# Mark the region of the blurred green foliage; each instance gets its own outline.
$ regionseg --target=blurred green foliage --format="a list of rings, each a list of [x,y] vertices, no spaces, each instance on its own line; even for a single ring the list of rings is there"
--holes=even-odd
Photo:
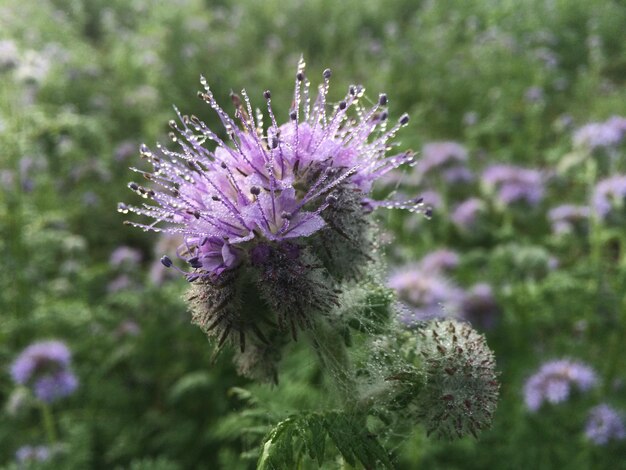
[[[15,469],[14,454],[21,445],[46,443],[37,409],[27,404],[14,411],[8,406],[14,387],[7,366],[25,346],[38,339],[59,338],[70,345],[81,388],[75,395],[54,405],[53,411],[64,448],[60,458],[41,468],[102,469],[254,468],[263,435],[293,409],[312,409],[325,399],[319,370],[301,344],[285,362],[285,377],[278,387],[252,386],[236,376],[227,356],[210,364],[211,348],[201,331],[191,325],[182,299],[184,280],[156,282],[148,276],[152,264],[162,253],[155,252],[156,236],[129,229],[115,209],[117,201],[135,198],[124,186],[131,176],[127,166],[140,166],[137,148],[141,142],[166,141],[172,104],[219,130],[218,119],[196,97],[200,73],[206,76],[220,102],[227,103],[229,91],[246,87],[254,102],[260,103],[262,91],[269,88],[280,119],[286,118],[297,59],[304,54],[311,75],[329,66],[334,72],[330,99],[339,99],[350,82],[364,83],[372,97],[386,90],[394,117],[407,110],[412,116],[410,127],[401,134],[402,147],[418,149],[430,140],[450,139],[462,142],[471,152],[470,166],[477,171],[492,162],[507,162],[553,170],[572,149],[571,130],[587,122],[626,114],[626,4],[609,0],[443,0],[253,1],[171,0],[5,0],[0,6],[0,208],[0,365],[0,465]],[[503,313],[497,328],[487,334],[501,369],[502,393],[494,427],[480,439],[443,443],[427,440],[420,428],[387,439],[397,467],[409,469],[626,468],[623,442],[594,448],[581,433],[588,407],[605,399],[626,410],[624,387],[626,368],[621,347],[626,339],[624,222],[592,225],[588,233],[561,238],[551,235],[545,209],[566,202],[583,203],[599,174],[585,161],[553,179],[544,203],[534,210],[490,207],[482,231],[468,235],[455,231],[446,216],[459,188],[440,185],[445,204],[433,221],[417,221],[396,212],[383,219],[396,238],[388,248],[391,262],[417,258],[440,246],[455,247],[463,256],[455,278],[464,286],[483,281],[494,285]],[[595,392],[532,415],[523,408],[522,384],[543,360],[559,356],[579,357],[595,367],[604,380]],[[109,256],[118,246],[130,246],[142,253],[142,263],[127,273],[111,265]],[[529,89],[540,90],[540,99],[529,99]],[[16,47],[15,61],[11,61],[9,41]],[[615,171],[625,171],[622,153]],[[557,270],[550,267],[551,256],[560,262]]]

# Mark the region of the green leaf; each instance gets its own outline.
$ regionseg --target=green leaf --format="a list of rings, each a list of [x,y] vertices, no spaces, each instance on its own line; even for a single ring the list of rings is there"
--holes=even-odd
[[[330,440],[346,462],[354,467],[359,462],[367,469],[379,468],[381,464],[384,468],[393,469],[393,465],[386,451],[378,441],[374,435],[370,434],[365,425],[365,416],[336,411],[330,411],[322,413],[304,413],[291,416],[277,424],[267,435],[263,444],[263,449],[256,468],[262,470],[278,470],[295,468],[297,463],[304,457],[300,454],[305,453],[321,467],[324,462],[326,454],[326,439]]]

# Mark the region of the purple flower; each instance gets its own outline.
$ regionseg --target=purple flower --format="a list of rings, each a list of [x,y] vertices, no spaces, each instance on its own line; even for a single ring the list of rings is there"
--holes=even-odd
[[[23,351],[13,363],[11,367],[11,374],[15,382],[21,385],[31,386],[36,397],[45,402],[52,402],[59,398],[72,394],[78,386],[78,381],[70,369],[71,353],[65,344],[59,341],[46,341],[32,344]]]
[[[486,207],[484,201],[478,198],[470,198],[456,206],[451,215],[451,222],[461,230],[470,230],[476,222],[477,218],[480,213],[485,211]]]
[[[440,271],[426,271],[421,264],[411,264],[397,270],[389,277],[387,284],[390,288],[396,290],[399,298],[408,308],[400,314],[400,320],[409,326],[420,321],[451,316],[455,315],[463,295],[462,290],[442,276]]]
[[[601,148],[606,148],[615,147],[621,144],[626,134],[626,118],[619,116],[613,116],[603,122],[589,123],[578,129],[573,136],[573,142],[576,147],[581,147],[593,150]]]
[[[467,150],[461,145],[455,142],[434,142],[424,145],[422,151],[422,158],[416,163],[416,172],[422,179],[435,170],[442,170],[444,180],[448,182],[470,182],[473,178],[473,174],[466,166],[468,155]]]
[[[590,212],[589,207],[568,204],[564,204],[551,209],[548,214],[548,218],[552,225],[552,229],[554,233],[558,234],[571,232],[576,224],[579,224],[589,218]]]
[[[419,264],[422,270],[429,272],[435,271],[438,272],[446,271],[456,267],[459,263],[459,255],[454,251],[446,249],[438,249],[423,257]]]
[[[125,266],[132,267],[137,265],[141,262],[142,256],[141,252],[139,250],[126,246],[120,246],[113,251],[110,256],[109,261],[110,266],[114,268],[119,268]]]
[[[480,283],[471,287],[465,294],[461,303],[461,309],[463,318],[467,319],[473,326],[483,330],[489,330],[494,327],[500,314],[500,308],[495,299],[490,285],[485,283]]]
[[[218,105],[205,79],[201,80],[205,91],[198,94],[218,115],[230,139],[228,144],[195,116],[183,116],[177,111],[179,123],[170,120],[170,125],[180,137],[172,136],[180,146],[180,152],[170,151],[158,144],[155,152],[142,145],[139,153],[153,165],[152,173],[134,169],[155,183],[153,189],[130,183],[131,190],[155,202],[138,207],[120,203],[119,210],[125,214],[129,211],[156,219],[150,225],[131,223],[148,230],[182,234],[184,242],[176,253],[197,271],[187,274],[188,278],[216,278],[226,271],[232,271],[245,259],[251,248],[262,242],[281,243],[289,240],[304,239],[328,227],[333,207],[341,195],[354,194],[367,209],[382,207],[421,210],[422,201],[415,199],[404,202],[375,201],[368,198],[372,183],[399,166],[414,160],[411,151],[385,157],[390,140],[408,121],[406,114],[388,129],[387,97],[382,93],[373,107],[365,108],[360,102],[365,90],[359,86],[352,86],[343,100],[333,105],[326,102],[331,70],[326,70],[317,96],[310,96],[310,86],[301,60],[296,76],[294,100],[289,122],[279,126],[271,105],[271,92],[265,91],[269,127],[264,131],[261,113],[254,113],[245,90],[231,97],[236,110],[234,120]]]
[[[580,362],[576,362],[568,359],[562,359],[548,362],[541,366],[539,370],[526,381],[524,388],[525,402],[528,409],[533,412],[538,410],[544,402],[555,404],[568,400],[573,384],[581,391],[586,391],[596,385],[597,381],[596,373],[588,366]]]
[[[544,101],[544,90],[540,87],[534,86],[527,89],[524,94],[524,99],[529,103],[539,103]]]
[[[50,448],[46,446],[31,446],[27,445],[19,448],[16,453],[16,460],[21,464],[25,463],[34,462],[44,462],[49,460],[52,454]]]
[[[606,218],[614,207],[623,207],[626,194],[626,175],[616,175],[596,183],[592,197],[592,205],[597,214],[602,218]]]
[[[540,171],[536,170],[523,168],[511,165],[501,165],[500,164],[491,166],[484,170],[482,177],[484,184],[491,189],[495,189],[496,197],[501,204],[506,205],[523,201],[532,206],[536,206],[543,198],[544,194],[544,177]]]
[[[605,445],[612,440],[622,440],[626,438],[626,428],[619,412],[606,404],[600,404],[590,410],[585,429],[585,435],[590,441],[597,445]]]

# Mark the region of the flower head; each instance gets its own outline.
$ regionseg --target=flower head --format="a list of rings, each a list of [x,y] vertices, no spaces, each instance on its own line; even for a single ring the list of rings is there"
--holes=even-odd
[[[576,386],[581,391],[586,391],[593,387],[597,382],[597,377],[595,372],[588,366],[580,362],[577,362],[567,359],[546,362],[539,370],[527,380],[524,388],[524,392],[526,405],[530,411],[537,411],[541,406],[545,402],[556,404],[567,400],[570,394],[572,386]]]
[[[615,147],[622,143],[626,134],[626,118],[619,116],[613,116],[603,122],[595,122],[584,125],[575,132],[573,138],[574,145],[578,147],[584,147],[593,150],[601,148],[608,148]]]
[[[151,224],[130,223],[145,229],[180,235],[183,240],[176,253],[190,270],[182,271],[167,255],[162,258],[163,265],[180,270],[195,285],[190,294],[194,320],[209,334],[217,336],[220,346],[230,337],[238,339],[243,354],[247,331],[262,342],[265,336],[259,329],[260,320],[290,329],[295,339],[297,329],[309,326],[312,312],[326,311],[337,302],[336,283],[356,276],[367,264],[375,250],[368,213],[379,207],[423,211],[422,198],[405,201],[374,200],[370,196],[372,184],[387,173],[414,158],[410,151],[387,156],[393,138],[400,128],[408,124],[408,116],[404,115],[395,123],[389,124],[386,95],[381,93],[372,107],[363,106],[364,87],[352,85],[342,101],[334,104],[327,102],[331,71],[325,69],[317,95],[312,95],[302,59],[296,73],[294,98],[287,123],[280,125],[272,107],[272,93],[265,91],[267,127],[263,125],[264,112],[253,109],[246,91],[231,96],[235,111],[233,118],[219,106],[205,79],[200,79],[205,89],[198,95],[217,113],[229,139],[225,141],[195,116],[178,115],[178,122],[170,121],[171,137],[181,148],[176,152],[157,144],[155,152],[143,144],[139,152],[154,167],[150,172],[134,169],[153,183],[148,188],[132,182],[128,187],[144,198],[154,202],[140,206],[118,205],[120,213],[132,212],[155,219]],[[249,311],[240,299],[244,293],[262,298],[263,306]]]
[[[571,233],[575,226],[588,219],[590,215],[590,211],[589,207],[583,206],[579,206],[568,204],[564,204],[551,209],[548,214],[548,217],[552,225],[552,229],[555,234]]]
[[[602,404],[593,408],[589,414],[585,429],[585,435],[590,441],[597,445],[605,445],[612,440],[622,440],[626,438],[626,428],[620,414],[613,408],[606,404]]]
[[[459,229],[469,231],[475,224],[481,212],[486,212],[486,204],[480,198],[471,198],[462,202],[455,207],[450,217],[453,224],[459,228]]]
[[[455,142],[447,141],[442,142],[432,142],[425,145],[422,150],[422,158],[416,163],[416,171],[421,178],[424,178],[435,170],[441,170],[444,180],[450,183],[459,182],[467,182],[473,180],[473,175],[466,165],[468,157],[468,152],[463,146]]]
[[[35,396],[44,402],[52,402],[59,398],[72,394],[78,386],[78,381],[70,369],[71,354],[66,345],[59,341],[46,341],[32,344],[21,353],[11,366],[11,375],[16,383],[32,387]]]
[[[517,202],[524,202],[531,206],[536,206],[543,199],[544,193],[544,177],[540,171],[509,165],[503,165],[499,164],[490,166],[482,174],[483,182],[487,187],[495,189],[495,194],[497,199],[501,204],[506,205]]]
[[[597,183],[594,189],[592,197],[592,205],[598,215],[603,218],[606,218],[614,207],[623,207],[626,194],[626,175],[615,175]]]

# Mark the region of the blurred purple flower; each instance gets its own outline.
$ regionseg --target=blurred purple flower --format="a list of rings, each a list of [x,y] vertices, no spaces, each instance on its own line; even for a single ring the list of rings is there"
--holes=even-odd
[[[587,124],[576,130],[573,136],[573,142],[576,147],[582,147],[594,150],[600,148],[604,148],[615,147],[622,143],[626,134],[626,118],[619,116],[613,116],[603,122],[596,122]]]
[[[590,215],[590,209],[586,206],[580,206],[569,204],[564,204],[551,209],[548,213],[548,218],[552,225],[553,232],[557,234],[569,233],[573,230],[574,226],[588,219]]]
[[[426,272],[420,264],[411,264],[397,270],[389,277],[387,285],[391,288],[396,290],[400,301],[408,307],[406,311],[400,313],[400,320],[409,326],[417,322],[437,318],[453,316],[457,313],[458,307],[463,295],[462,290],[442,276],[439,271]]]
[[[484,201],[478,198],[470,198],[456,206],[451,215],[451,222],[460,229],[465,230],[471,229],[476,222],[477,218],[480,213],[485,211],[486,207]]]
[[[126,160],[135,155],[138,151],[138,145],[134,141],[126,140],[120,143],[114,150],[114,157],[116,161],[120,162]]]
[[[534,86],[527,89],[524,94],[524,99],[529,103],[538,103],[544,101],[544,92],[542,88],[537,86]]]
[[[454,142],[434,142],[424,145],[422,151],[422,157],[416,164],[415,171],[422,180],[431,172],[435,170],[442,170],[444,181],[451,182],[467,182],[473,180],[473,174],[466,166],[468,155],[467,150],[461,144]]]
[[[49,460],[52,454],[52,452],[49,447],[45,446],[31,446],[27,445],[19,448],[16,453],[16,459],[18,463],[23,464],[31,463],[36,462],[44,462]]]
[[[544,193],[544,176],[540,171],[532,169],[523,168],[511,165],[498,164],[490,166],[484,170],[482,177],[484,183],[487,187],[495,189],[497,199],[501,204],[506,205],[517,202],[523,201],[532,206],[537,205],[543,199]]]
[[[526,381],[524,388],[525,402],[528,409],[534,412],[538,410],[544,402],[555,404],[566,401],[569,397],[573,384],[581,391],[586,391],[596,385],[597,381],[596,373],[588,366],[580,362],[576,362],[568,359],[562,359],[548,362],[541,366],[539,370]]]
[[[59,398],[70,395],[74,392],[78,385],[78,381],[70,369],[71,353],[65,344],[59,341],[45,341],[35,343],[25,349],[12,364],[11,369],[12,378],[18,384],[32,387],[35,396],[44,402],[52,402]]]
[[[431,272],[433,271],[440,272],[449,270],[459,265],[459,255],[454,251],[447,249],[439,249],[429,253],[429,254],[423,257],[419,264],[423,271]]]
[[[142,259],[142,255],[140,251],[134,248],[126,246],[120,246],[114,250],[111,254],[109,259],[109,263],[111,267],[117,269],[123,267],[135,267],[140,263]]]
[[[471,287],[464,295],[461,305],[462,316],[474,326],[483,330],[489,330],[494,327],[500,315],[500,308],[495,299],[490,285],[486,283],[479,283]]]
[[[626,438],[626,429],[623,420],[618,411],[606,404],[600,404],[590,410],[585,429],[585,435],[590,441],[597,445],[605,445],[612,440],[622,440]]]
[[[616,175],[596,183],[592,197],[592,205],[595,211],[600,217],[605,218],[611,211],[615,207],[623,207],[626,194],[626,175]]]

